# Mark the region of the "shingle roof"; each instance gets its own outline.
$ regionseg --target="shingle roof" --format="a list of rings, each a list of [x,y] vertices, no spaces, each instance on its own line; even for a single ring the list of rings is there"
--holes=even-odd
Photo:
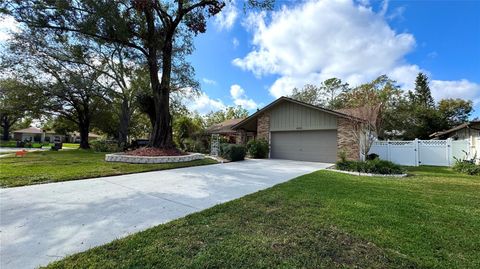
[[[212,134],[224,134],[235,133],[236,131],[232,129],[232,127],[243,120],[243,118],[239,118],[241,119],[230,119],[220,123],[212,125],[206,129],[206,132]]]
[[[443,131],[436,132],[430,135],[430,137],[436,137],[444,135],[455,131],[460,130],[464,128],[470,127],[470,125],[478,123],[480,123],[480,120],[476,120],[468,122],[459,125],[447,130]]]
[[[29,127],[27,128],[13,131],[15,132],[13,133],[24,133],[37,134],[41,134],[43,132],[42,129],[34,127]]]

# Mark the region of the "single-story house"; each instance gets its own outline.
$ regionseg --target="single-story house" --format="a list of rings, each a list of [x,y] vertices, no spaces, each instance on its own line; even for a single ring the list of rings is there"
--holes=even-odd
[[[80,143],[80,133],[78,132],[72,132],[74,133],[69,133],[68,136],[67,141],[71,143]],[[88,136],[88,140],[91,141],[93,141],[101,138],[102,137],[101,135],[90,132]]]
[[[269,158],[324,162],[332,163],[338,159],[338,154],[343,151],[349,159],[360,159],[360,145],[353,133],[353,125],[362,120],[343,113],[323,108],[285,97],[281,97],[255,113],[231,127],[239,133],[237,143],[245,143],[247,133],[252,133],[256,139],[264,139],[268,141],[270,149]]]
[[[474,156],[477,155],[477,158],[480,158],[480,120],[475,120],[473,121],[467,122],[459,125],[448,130],[433,133],[429,136],[433,139],[446,139],[450,138],[454,140],[465,140],[469,141],[470,147],[470,156]]]
[[[63,135],[58,134],[53,131],[42,130],[42,129],[34,127],[29,127],[24,129],[16,130],[13,132],[13,136],[14,140],[20,141],[41,142],[52,142],[57,141],[62,142],[65,140],[65,136]]]
[[[217,124],[215,124],[207,128],[205,132],[208,134],[212,135],[213,134],[217,134],[223,137],[229,143],[236,143],[238,134],[237,130],[232,129],[233,126],[237,124],[243,120],[243,118],[239,118],[241,119],[229,119]],[[247,141],[254,138],[254,134],[251,132],[247,132]]]

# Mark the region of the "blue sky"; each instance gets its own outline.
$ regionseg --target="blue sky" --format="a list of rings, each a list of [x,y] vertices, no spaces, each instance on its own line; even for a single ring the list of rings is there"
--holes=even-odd
[[[307,83],[317,84],[330,77],[338,77],[354,85],[370,80],[383,73],[395,79],[405,89],[412,89],[415,76],[419,71],[426,72],[430,77],[432,91],[435,99],[458,97],[473,100],[475,109],[474,116],[480,117],[480,15],[480,1],[352,1],[348,0],[330,1],[277,1],[274,12],[244,12],[242,8],[243,0],[236,0],[236,5],[228,6],[220,15],[210,20],[206,33],[195,37],[196,50],[190,58],[202,87],[203,94],[191,103],[191,107],[203,113],[238,103],[252,111],[272,101],[279,96],[288,94],[293,87],[300,87]]]

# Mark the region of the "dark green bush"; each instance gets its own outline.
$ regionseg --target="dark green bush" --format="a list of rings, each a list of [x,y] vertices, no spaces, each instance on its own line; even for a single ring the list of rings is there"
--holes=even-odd
[[[236,144],[221,144],[220,151],[221,149],[220,155],[224,158],[231,161],[239,161],[244,160],[246,154],[246,150],[245,146]]]
[[[184,139],[181,148],[185,151],[190,152],[207,153],[208,151],[202,142],[202,141],[194,139],[188,138],[186,139]]]
[[[247,144],[247,149],[250,156],[254,158],[266,158],[268,157],[269,147],[268,142],[264,139],[257,139],[255,140],[250,140]]]
[[[91,148],[92,149],[97,152],[118,152],[123,151],[117,144],[117,143],[113,141],[109,141],[101,139],[97,139],[99,140],[95,140],[89,143]]]
[[[402,167],[389,161],[381,160],[377,158],[371,160],[363,161],[345,160],[341,160],[336,163],[336,168],[340,170],[356,172],[368,173],[381,174],[401,174],[405,172]]]
[[[475,163],[469,161],[461,160],[456,160],[456,161],[453,167],[453,170],[458,172],[470,175],[480,175],[480,165],[476,165]]]

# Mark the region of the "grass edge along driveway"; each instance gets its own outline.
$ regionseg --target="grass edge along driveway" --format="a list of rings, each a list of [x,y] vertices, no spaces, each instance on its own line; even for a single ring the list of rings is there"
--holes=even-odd
[[[187,162],[156,164],[136,164],[105,162],[105,153],[94,152],[90,150],[72,149],[57,152],[53,151],[31,152],[27,153],[25,157],[16,157],[13,155],[0,158],[0,187],[12,187],[45,183],[83,179],[127,174],[170,169],[193,166],[213,164],[218,163],[214,160],[209,158]]]
[[[448,168],[431,167],[409,168],[413,176],[401,180],[370,177],[360,177],[326,171],[319,171],[244,197],[132,235],[127,237],[50,264],[48,268],[298,268],[338,268],[349,267],[374,268],[477,268],[480,263],[480,211],[480,178],[456,174]]]

